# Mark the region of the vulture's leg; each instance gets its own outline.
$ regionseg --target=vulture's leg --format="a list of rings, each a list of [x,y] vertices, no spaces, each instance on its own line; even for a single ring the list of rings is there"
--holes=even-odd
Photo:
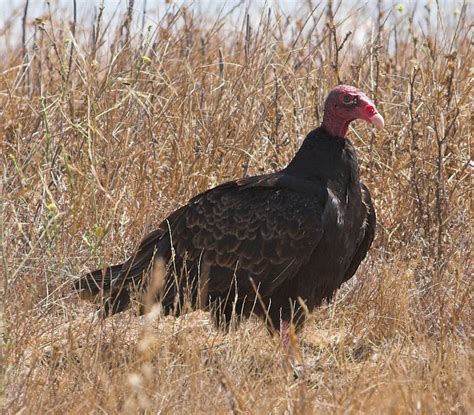
[[[280,323],[280,336],[282,344],[282,347],[292,368],[295,380],[304,378],[304,363],[297,334],[296,333],[295,325],[291,321],[287,320],[282,320]]]
[[[212,298],[211,296],[211,303],[209,309],[214,323],[217,328],[223,330],[227,332],[232,329],[236,329],[239,325],[242,317],[241,313],[242,307],[242,301],[238,301],[236,302],[231,300],[227,297],[223,298],[222,297]]]

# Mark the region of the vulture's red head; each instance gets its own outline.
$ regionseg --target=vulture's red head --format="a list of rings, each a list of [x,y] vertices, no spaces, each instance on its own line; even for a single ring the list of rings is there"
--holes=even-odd
[[[384,119],[378,112],[373,102],[361,91],[354,87],[346,85],[339,85],[330,92],[326,100],[324,112],[324,116],[322,125],[331,136],[345,137],[350,123],[357,119],[362,119],[373,125],[379,129],[383,128],[384,124]]]

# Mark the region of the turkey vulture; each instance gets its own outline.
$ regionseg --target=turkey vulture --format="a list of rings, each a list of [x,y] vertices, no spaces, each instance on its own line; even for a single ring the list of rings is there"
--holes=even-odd
[[[341,284],[353,276],[371,245],[374,237],[376,218],[369,191],[360,181],[358,161],[354,147],[345,136],[351,121],[362,119],[379,128],[383,127],[384,121],[371,100],[357,88],[339,84],[327,97],[322,125],[307,135],[301,147],[287,167],[278,172],[230,181],[199,194],[172,213],[152,232],[143,239],[135,254],[125,262],[86,274],[75,282],[75,289],[84,294],[103,298],[102,309],[105,315],[121,312],[129,306],[131,290],[136,286],[142,294],[141,312],[146,312],[151,303],[161,302],[164,313],[176,315],[192,309],[210,310],[217,325],[226,327],[236,319],[254,314],[263,318],[271,329],[284,330],[292,320],[298,328],[303,323],[306,310],[311,311],[325,299],[329,300]]]

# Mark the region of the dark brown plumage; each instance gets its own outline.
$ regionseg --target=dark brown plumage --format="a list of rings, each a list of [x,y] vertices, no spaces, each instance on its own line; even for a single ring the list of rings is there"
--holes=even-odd
[[[84,293],[96,295],[102,291],[105,298],[104,313],[110,314],[122,311],[130,304],[130,286],[137,286],[143,294],[143,312],[153,301],[161,301],[165,313],[178,315],[189,308],[210,309],[218,325],[227,326],[233,317],[248,316],[253,313],[264,318],[271,327],[277,329],[291,320],[300,326],[304,319],[303,307],[311,311],[325,299],[329,300],[342,283],[351,278],[366,255],[374,237],[376,218],[369,191],[360,181],[357,157],[352,144],[344,138],[349,122],[359,117],[382,127],[383,120],[367,97],[358,89],[339,85],[328,97],[323,125],[309,133],[295,157],[286,168],[276,173],[242,179],[223,184],[198,195],[170,215],[142,241],[135,255],[123,264],[92,272],[79,279],[74,286]]]

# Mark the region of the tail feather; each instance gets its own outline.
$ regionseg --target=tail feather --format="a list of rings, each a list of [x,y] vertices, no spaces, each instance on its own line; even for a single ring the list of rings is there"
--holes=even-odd
[[[99,294],[102,290],[107,293],[110,289],[113,281],[118,278],[122,270],[123,264],[119,264],[102,269],[99,269],[86,274],[74,283],[75,290],[79,292],[81,296],[86,298],[93,297]]]
[[[126,310],[130,303],[130,293],[127,285],[118,288],[114,288],[114,281],[120,278],[123,266],[123,264],[119,264],[102,269],[99,269],[86,274],[74,283],[75,290],[80,294],[81,298],[96,301],[100,298],[103,302],[102,307],[102,312],[104,317]],[[99,297],[100,292],[104,294]]]
[[[143,277],[149,270],[152,264],[156,252],[159,248],[159,243],[162,242],[163,230],[159,229],[146,236],[140,245],[136,253],[128,260],[124,263],[93,271],[84,275],[74,283],[74,289],[79,292],[81,298],[96,300],[101,293],[104,301],[103,308],[104,317],[110,315],[123,311],[128,308],[130,301],[130,284],[140,286]]]

